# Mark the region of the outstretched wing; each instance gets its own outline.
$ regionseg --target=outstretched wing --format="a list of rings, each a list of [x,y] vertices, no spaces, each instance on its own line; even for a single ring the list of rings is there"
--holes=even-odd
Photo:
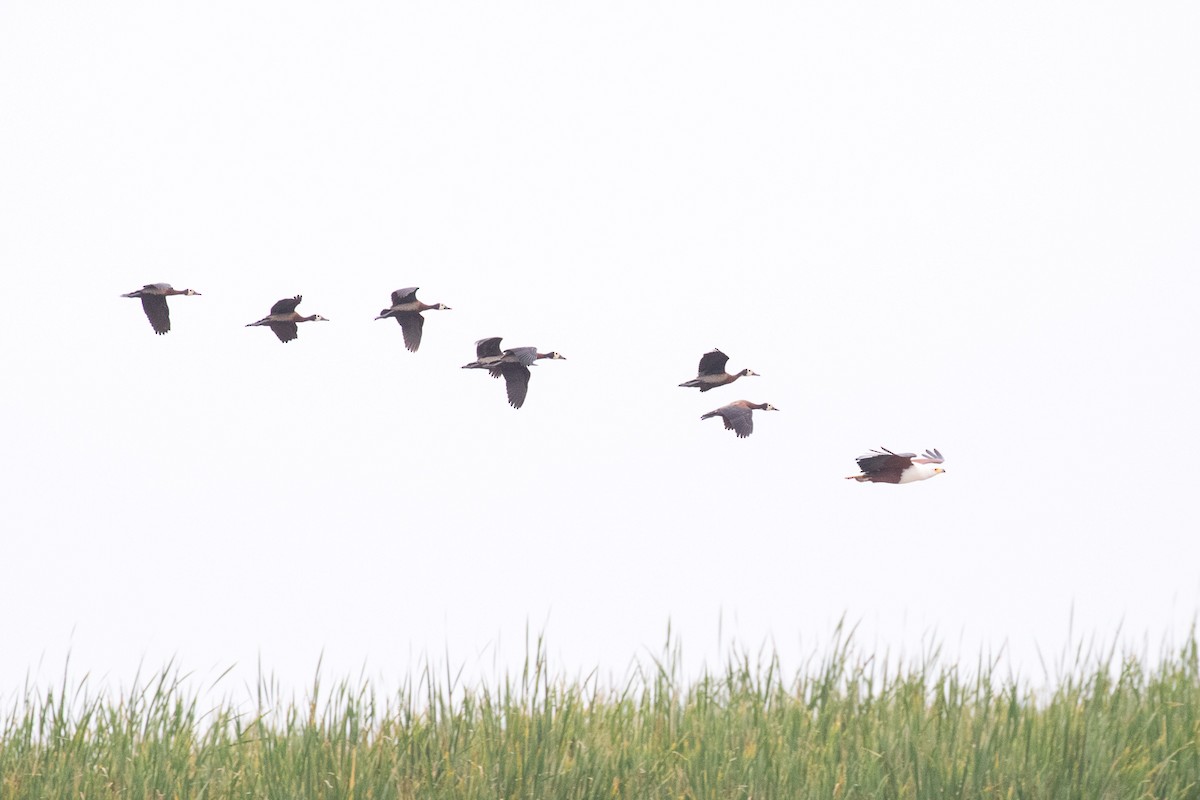
[[[392,305],[399,305],[407,301],[415,299],[415,295],[419,287],[407,287],[391,292]]]
[[[520,347],[509,349],[504,351],[507,360],[514,361],[527,367],[532,365],[536,362],[537,356],[537,351],[536,347]]]
[[[490,337],[492,338],[481,339],[475,343],[477,355],[477,359],[482,359],[489,356],[501,356],[500,343],[503,337]]]
[[[500,369],[505,379],[508,398],[510,405],[517,409],[521,408],[526,398],[530,376],[530,370],[520,363],[508,362],[501,365]]]
[[[298,295],[293,298],[282,299],[275,303],[270,310],[270,314],[287,314],[293,312],[302,300],[302,296]]]
[[[282,343],[286,343],[296,339],[298,336],[297,324],[293,322],[272,322],[269,326]]]
[[[910,466],[916,454],[910,453],[894,453],[884,448],[859,456],[856,460],[861,471],[872,480],[878,482],[898,483],[902,472]]]
[[[740,406],[731,405],[720,408],[719,412],[724,422],[726,429],[735,431],[738,438],[747,438],[753,431],[753,419],[751,410]]]
[[[420,345],[422,338],[424,319],[420,313],[398,313],[393,315],[402,329],[405,346],[410,352],[416,352]]]
[[[162,335],[170,331],[170,322],[168,305],[165,297],[159,294],[142,294],[141,301],[143,309],[156,334]]]
[[[724,373],[728,358],[724,353],[717,349],[704,354],[700,360],[698,370],[698,375],[707,375]]]
[[[933,450],[926,450],[922,457],[912,457],[912,463],[931,463],[938,464],[943,463],[944,459],[939,450],[935,449]]]

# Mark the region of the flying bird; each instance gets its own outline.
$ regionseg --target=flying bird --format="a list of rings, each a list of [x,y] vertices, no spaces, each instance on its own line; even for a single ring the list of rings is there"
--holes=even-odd
[[[733,430],[738,438],[745,438],[753,433],[753,410],[770,411],[777,411],[777,408],[768,403],[756,404],[746,400],[738,400],[702,415],[701,420],[716,417],[721,417],[727,430]]]
[[[475,344],[477,356],[476,360],[462,366],[463,369],[489,369],[499,364],[504,356],[499,345],[503,337],[491,337],[479,340]]]
[[[376,320],[390,317],[396,319],[401,327],[406,348],[411,352],[417,352],[421,342],[424,322],[421,312],[428,310],[450,310],[450,306],[440,303],[430,305],[417,300],[416,295],[419,287],[408,287],[391,293],[392,307],[382,310]]]
[[[759,376],[756,372],[746,368],[735,374],[731,374],[724,372],[729,357],[717,348],[703,355],[699,362],[697,378],[678,385],[682,387],[697,388],[704,392],[716,387],[729,384],[744,376]]]
[[[493,378],[504,377],[510,405],[519,409],[523,404],[527,394],[530,375],[529,367],[535,366],[538,359],[566,360],[564,356],[556,352],[540,353],[533,347],[523,347],[501,350],[499,345],[503,337],[489,337],[475,342],[477,360],[464,365],[462,369],[486,369]]]
[[[927,450],[921,457],[914,453],[895,453],[884,448],[859,456],[856,460],[862,474],[846,477],[861,482],[876,482],[900,484],[924,480],[946,472],[940,465],[944,459],[939,450]]]
[[[143,309],[156,334],[163,335],[170,331],[170,323],[169,310],[166,297],[174,295],[199,296],[200,293],[191,289],[177,290],[167,283],[145,284],[142,289],[121,295],[121,297],[141,299]]]
[[[516,408],[521,408],[525,400],[531,375],[529,368],[537,365],[536,361],[540,359],[565,360],[565,356],[555,351],[540,354],[535,347],[520,347],[503,351],[501,359],[488,370],[494,378],[504,377],[509,404]]]
[[[246,327],[257,326],[269,326],[282,343],[286,343],[298,338],[297,323],[312,321],[330,321],[317,313],[306,317],[301,315],[294,310],[302,300],[302,296],[298,295],[292,298],[279,300],[271,307],[269,315],[260,320],[246,325]]]

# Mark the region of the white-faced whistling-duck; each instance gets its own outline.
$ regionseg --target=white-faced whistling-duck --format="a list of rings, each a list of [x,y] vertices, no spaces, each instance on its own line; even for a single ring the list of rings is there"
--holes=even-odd
[[[878,482],[900,484],[924,480],[946,472],[940,465],[944,462],[942,454],[936,449],[926,451],[921,457],[914,453],[895,453],[884,448],[859,456],[856,460],[862,474],[846,477],[861,482]]]
[[[170,331],[169,309],[165,297],[175,295],[197,296],[201,294],[191,289],[177,290],[167,283],[146,284],[141,290],[120,295],[129,298],[140,298],[145,313],[156,334],[162,335]]]
[[[479,340],[475,344],[477,356],[476,360],[462,366],[463,369],[489,369],[499,363],[504,357],[499,345],[503,337],[491,337]]]
[[[753,421],[752,414],[753,410],[772,411],[780,410],[768,403],[755,404],[745,400],[739,400],[700,416],[702,420],[718,416],[722,418],[726,429],[733,430],[738,438],[748,437],[753,431]]]
[[[491,375],[496,378],[504,376],[509,403],[515,408],[521,408],[527,395],[529,382],[531,375],[529,368],[536,365],[538,359],[566,360],[559,352],[539,353],[535,347],[520,347],[504,351],[501,358],[497,364],[489,368]]]
[[[680,384],[681,387],[698,388],[704,392],[716,387],[729,384],[744,376],[756,376],[759,374],[747,368],[735,374],[729,374],[725,372],[725,367],[729,357],[718,349],[714,349],[701,357],[699,364],[697,378]]]
[[[417,300],[416,295],[419,287],[408,287],[391,293],[392,307],[382,310],[376,319],[395,318],[401,327],[406,348],[412,352],[417,352],[421,342],[424,322],[421,312],[428,310],[450,310],[450,306],[440,303],[430,305]]]
[[[294,310],[302,300],[301,294],[291,298],[279,300],[270,308],[270,314],[260,320],[246,325],[247,327],[256,326],[269,326],[282,343],[286,343],[298,338],[297,323],[311,321],[329,321],[317,313],[306,317],[299,314]]]

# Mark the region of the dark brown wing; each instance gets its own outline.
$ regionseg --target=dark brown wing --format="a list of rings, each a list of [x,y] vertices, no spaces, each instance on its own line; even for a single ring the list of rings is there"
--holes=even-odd
[[[735,405],[731,405],[720,408],[719,412],[727,429],[735,431],[738,438],[747,438],[753,431],[753,417],[750,409]]]
[[[500,370],[505,378],[508,398],[510,405],[517,409],[521,408],[526,398],[530,376],[530,372],[528,368],[518,363],[509,363],[501,364]]]
[[[170,331],[170,322],[168,305],[165,297],[157,294],[142,294],[141,301],[143,309],[156,334],[163,335]]]
[[[416,352],[420,345],[422,338],[424,319],[420,313],[398,313],[393,315],[402,329],[405,346],[410,352]]]
[[[861,471],[873,482],[899,483],[902,472],[911,465],[914,454],[910,453],[894,453],[886,450],[876,451],[860,456],[856,460]]]
[[[703,375],[720,374],[725,372],[725,368],[729,357],[719,350],[715,349],[707,353],[700,359],[698,370],[698,375]]]
[[[477,359],[482,359],[489,356],[500,356],[502,353],[499,345],[503,337],[489,337],[491,338],[482,339],[476,342]]]
[[[293,312],[302,300],[302,296],[298,295],[293,298],[284,299],[280,300],[273,305],[270,310],[270,315],[281,314],[287,314]]]
[[[391,292],[392,305],[399,305],[410,300],[415,299],[415,295],[419,287],[408,287]]]
[[[296,339],[298,336],[297,324],[293,322],[272,322],[269,326],[282,343],[286,343]]]

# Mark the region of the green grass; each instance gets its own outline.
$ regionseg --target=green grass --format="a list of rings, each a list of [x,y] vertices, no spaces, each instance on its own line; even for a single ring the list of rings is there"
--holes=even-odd
[[[1148,665],[1143,658],[1076,653],[1074,667],[1036,693],[1019,681],[999,678],[987,663],[964,668],[893,664],[861,654],[840,636],[825,658],[786,675],[775,658],[733,653],[724,667],[688,681],[681,674],[678,646],[669,642],[661,660],[648,659],[619,682],[551,675],[540,641],[520,674],[469,690],[427,668],[400,690],[382,698],[366,683],[340,682],[330,690],[317,679],[302,700],[284,699],[271,679],[261,679],[256,699],[203,706],[173,666],[119,697],[89,694],[88,680],[27,692],[13,703],[0,725],[0,798],[524,798],[544,800],[555,798],[1044,798],[1054,800],[1121,798],[1200,798],[1200,665],[1196,640]]]

